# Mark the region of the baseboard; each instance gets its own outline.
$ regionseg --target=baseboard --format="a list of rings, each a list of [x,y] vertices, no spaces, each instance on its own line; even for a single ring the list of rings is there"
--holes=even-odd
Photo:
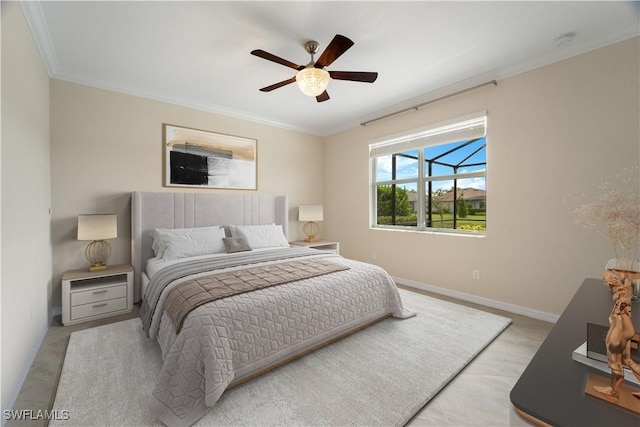
[[[36,340],[32,346],[16,381],[13,385],[9,394],[2,403],[2,418],[1,425],[4,426],[7,420],[5,419],[4,410],[12,410],[21,390],[30,368],[43,342],[49,327],[49,323],[46,323],[42,328]]]
[[[552,323],[556,323],[559,317],[559,315],[549,313],[517,305],[507,303],[457,291],[426,284],[411,280],[398,277],[393,277],[394,281],[399,284],[439,294],[482,305],[498,309],[536,319]]]

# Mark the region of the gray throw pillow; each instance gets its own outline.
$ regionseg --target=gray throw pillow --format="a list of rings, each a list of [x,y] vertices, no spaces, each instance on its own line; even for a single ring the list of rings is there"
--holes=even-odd
[[[248,243],[247,239],[244,237],[225,237],[223,239],[226,250],[227,253],[231,253],[245,251],[250,251],[252,250]]]

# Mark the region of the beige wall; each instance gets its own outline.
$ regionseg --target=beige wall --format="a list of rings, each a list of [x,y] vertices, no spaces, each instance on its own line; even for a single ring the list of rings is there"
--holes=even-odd
[[[2,1],[1,6],[2,23],[1,28],[2,71],[1,76],[2,93],[1,98],[1,194],[2,198],[1,213],[1,325],[1,401],[3,410],[13,403],[48,326],[51,290],[50,204],[49,79],[26,23],[19,3]]]
[[[321,138],[161,102],[51,79],[51,165],[53,212],[52,222],[54,307],[61,306],[60,279],[64,271],[88,266],[84,253],[85,242],[76,241],[77,214],[94,213],[116,213],[118,217],[118,238],[110,242],[113,248],[110,263],[129,263],[131,259],[130,240],[130,191],[190,191],[190,189],[166,188],[162,187],[163,169],[162,123],[166,123],[258,139],[258,192],[265,194],[288,194],[290,207],[289,239],[296,239],[301,232],[297,217],[297,205],[308,203],[322,203],[323,187],[323,155]]]
[[[415,112],[410,112],[325,138],[325,235],[342,242],[341,251],[345,256],[366,261],[372,261],[384,267],[395,277],[553,314],[561,312],[585,277],[599,277],[606,262],[612,255],[609,243],[597,233],[574,225],[570,206],[562,202],[567,195],[582,189],[594,199],[598,196],[596,188],[603,176],[611,175],[640,158],[639,57],[638,37],[614,45],[500,81],[497,87],[487,87],[432,104]],[[481,110],[488,111],[487,234],[482,238],[369,229],[369,181],[368,142],[375,139]],[[473,269],[481,270],[481,280],[472,280]]]

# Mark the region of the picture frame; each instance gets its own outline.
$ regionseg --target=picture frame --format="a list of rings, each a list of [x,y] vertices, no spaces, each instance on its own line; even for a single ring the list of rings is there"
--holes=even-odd
[[[164,187],[182,187],[241,190],[257,190],[257,140],[249,138],[229,135],[203,130],[173,125],[164,123],[163,128],[164,168]]]

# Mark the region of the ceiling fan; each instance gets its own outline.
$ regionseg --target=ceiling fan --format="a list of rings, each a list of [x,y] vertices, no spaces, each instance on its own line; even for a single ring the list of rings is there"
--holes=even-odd
[[[260,89],[263,92],[269,92],[289,84],[296,82],[302,91],[307,95],[316,97],[317,102],[323,102],[330,98],[326,90],[330,78],[338,80],[345,80],[372,83],[377,79],[378,72],[327,71],[324,68],[330,65],[350,48],[355,43],[347,37],[337,34],[316,61],[314,63],[314,55],[319,51],[319,44],[315,41],[309,41],[305,43],[305,49],[311,56],[311,61],[306,65],[299,65],[260,49],[253,50],[251,54],[280,64],[299,71],[294,77]]]

